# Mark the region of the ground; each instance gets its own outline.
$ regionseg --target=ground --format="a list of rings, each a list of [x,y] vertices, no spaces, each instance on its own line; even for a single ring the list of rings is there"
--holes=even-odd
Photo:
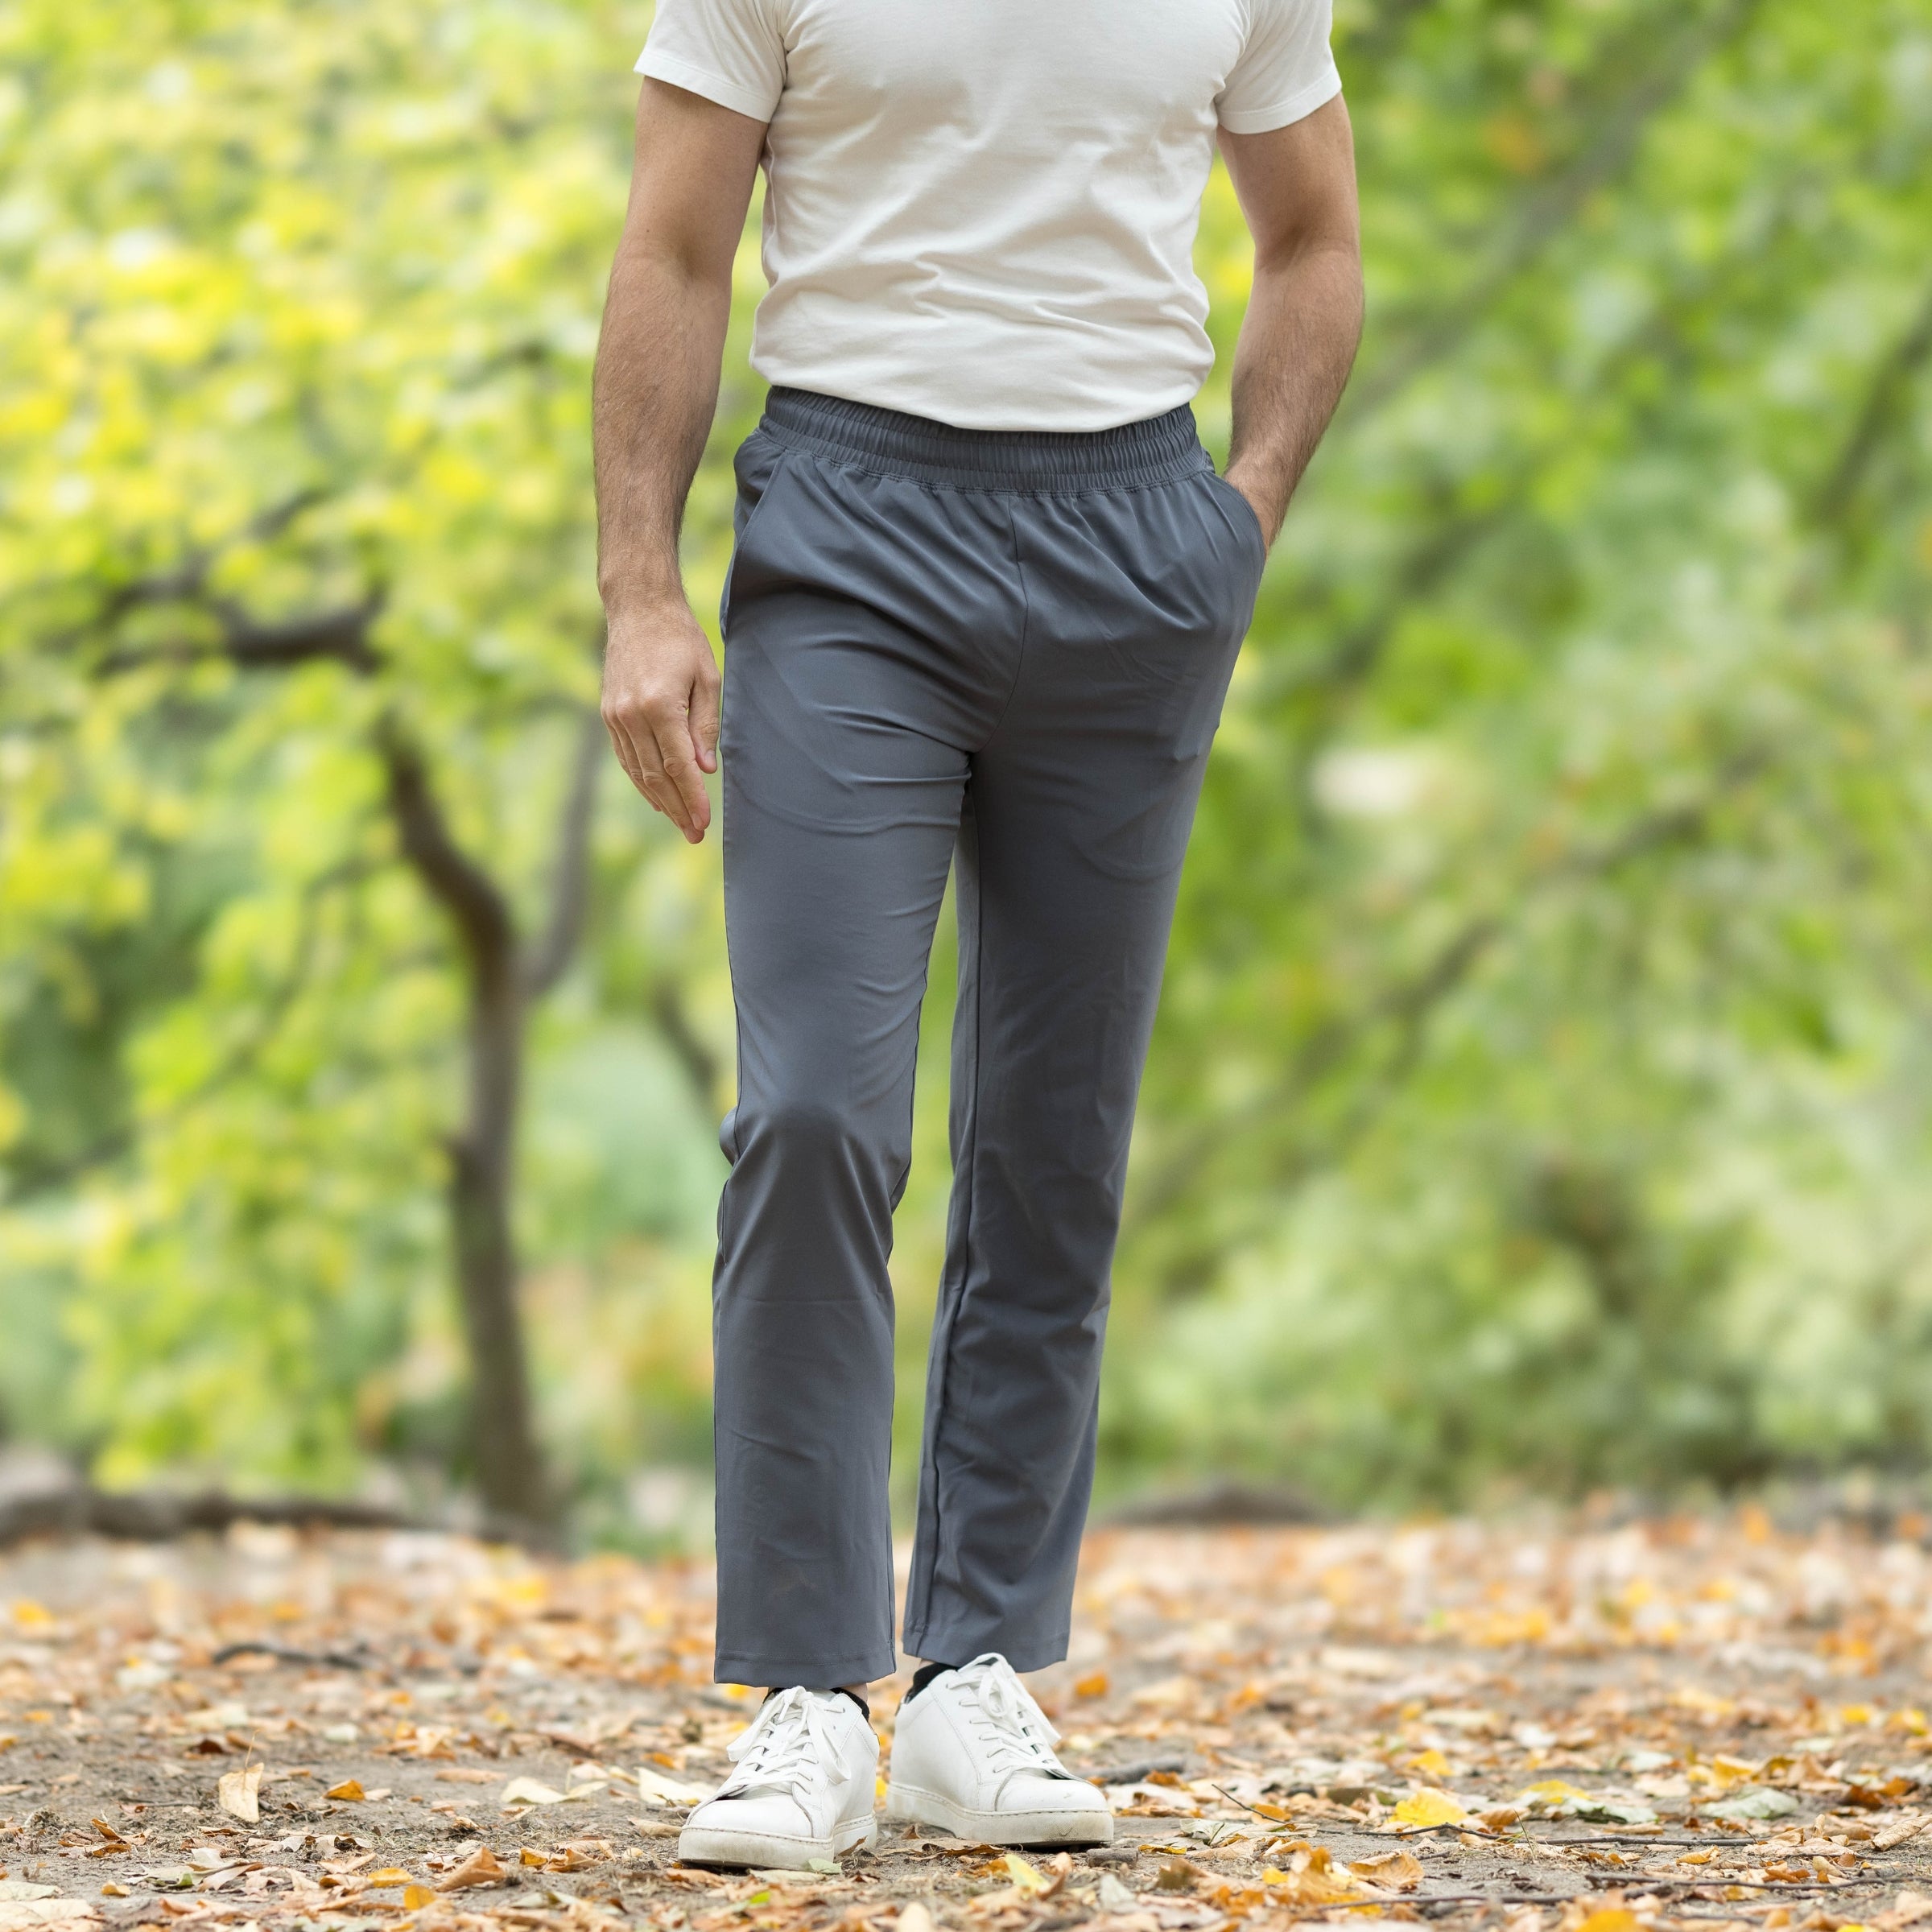
[[[886,1827],[876,1848],[819,1872],[723,1876],[676,1863],[682,1802],[719,1779],[754,1695],[708,1682],[711,1574],[703,1564],[606,1559],[555,1566],[450,1536],[237,1532],[160,1546],[48,1542],[0,1563],[0,1932],[227,1925],[249,1932],[623,1932],[619,1920],[666,1932],[1213,1932],[1423,1918],[1507,1932],[1626,1932],[1679,1924],[1897,1930],[1931,1916],[1932,1741],[1923,1711],[1932,1612],[1925,1525],[1826,1525],[1800,1537],[1748,1509],[1733,1517],[1631,1524],[1105,1533],[1086,1549],[1071,1661],[1034,1680],[1071,1767],[1108,1786],[1119,1836],[1105,1853],[1018,1856]],[[875,1695],[873,1719],[888,1747],[902,1678]]]

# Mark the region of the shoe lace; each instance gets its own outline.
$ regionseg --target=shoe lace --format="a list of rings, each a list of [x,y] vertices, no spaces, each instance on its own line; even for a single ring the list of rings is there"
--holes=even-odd
[[[717,1794],[720,1797],[741,1794],[758,1788],[774,1789],[800,1799],[846,1781],[852,1773],[835,1734],[832,1721],[834,1711],[828,1699],[795,1686],[766,1700],[752,1725],[728,1747],[727,1754],[738,1766]]]
[[[989,1772],[1008,1775],[1028,1770],[1059,1777],[1069,1777],[1051,1748],[1059,1736],[1004,1657],[989,1653],[976,1659],[956,1674],[960,1695]]]

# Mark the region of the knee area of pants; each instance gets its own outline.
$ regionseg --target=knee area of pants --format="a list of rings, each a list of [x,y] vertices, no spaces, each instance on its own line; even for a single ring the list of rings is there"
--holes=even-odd
[[[739,1104],[734,1125],[740,1160],[759,1155],[811,1165],[860,1163],[894,1172],[902,1167],[909,1154],[905,1136],[868,1117],[865,1110],[819,1099],[791,1097]]]

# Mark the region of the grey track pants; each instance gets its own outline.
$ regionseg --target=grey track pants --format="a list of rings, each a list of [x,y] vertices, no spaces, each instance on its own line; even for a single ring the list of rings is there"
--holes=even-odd
[[[1095,435],[970,432],[804,392],[779,390],[739,455],[737,542],[725,594],[723,744],[724,906],[738,1025],[738,1099],[720,1133],[732,1168],[720,1203],[715,1318],[720,1680],[828,1686],[887,1675],[895,1668],[888,1470],[894,1388],[891,1216],[908,1175],[919,1011],[948,867],[956,867],[960,963],[951,1094],[955,1183],[931,1368],[906,1650],[955,1664],[993,1649],[1027,1670],[1064,1657],[1076,1558],[1092,1480],[1100,1354],[1131,1124],[1183,854],[1205,762],[1265,558],[1256,517],[1201,451],[1188,410]]]

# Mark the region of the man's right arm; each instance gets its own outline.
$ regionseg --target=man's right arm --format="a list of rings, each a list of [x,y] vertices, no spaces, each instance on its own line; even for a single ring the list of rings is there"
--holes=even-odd
[[[646,78],[639,102],[633,182],[626,221],[611,276],[595,374],[593,414],[599,534],[598,583],[608,621],[601,711],[619,758],[637,789],[696,844],[711,819],[703,774],[716,770],[720,682],[714,656],[683,593],[677,553],[683,507],[712,422],[730,304],[733,265],[765,139],[765,125],[677,87]]]

